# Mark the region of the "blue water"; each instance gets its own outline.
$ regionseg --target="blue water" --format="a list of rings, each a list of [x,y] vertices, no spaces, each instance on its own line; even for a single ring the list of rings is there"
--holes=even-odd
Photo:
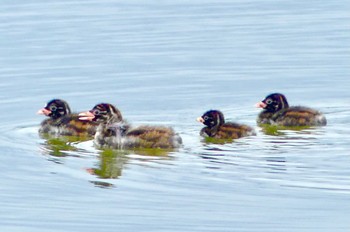
[[[183,1],[122,1],[118,0],[60,1],[5,1],[0,6],[0,136],[0,231],[7,231],[185,231],[349,231],[350,195],[350,135],[349,123],[350,113],[350,23],[350,1],[224,1],[195,0]],[[39,137],[37,131],[43,117],[34,113],[53,97],[67,100],[74,111],[88,110],[97,103],[108,102],[115,104],[132,124],[159,124],[172,126],[183,138],[184,146],[176,152],[153,154],[99,151],[91,141],[65,143]],[[283,92],[291,105],[310,106],[324,112],[328,120],[327,127],[298,131],[280,131],[273,135],[268,134],[256,125],[255,120],[259,110],[252,106],[271,92]],[[256,128],[257,136],[241,139],[229,144],[207,144],[198,136],[201,126],[194,120],[208,109],[221,109],[229,121],[245,123]]]

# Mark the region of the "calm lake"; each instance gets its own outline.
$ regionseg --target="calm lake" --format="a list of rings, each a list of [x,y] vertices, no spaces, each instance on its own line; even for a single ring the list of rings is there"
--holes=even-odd
[[[350,38],[350,2],[343,0],[328,1],[216,0],[161,1],[81,0],[69,1],[3,0],[0,7],[0,137],[0,231],[22,232],[165,231],[257,231],[318,231],[350,231]],[[102,151],[95,148],[91,140],[68,142],[62,140],[41,138],[38,133],[39,126],[44,117],[35,113],[53,98],[64,98],[75,112],[85,111],[102,102],[113,103],[133,125],[150,124],[172,126],[183,138],[183,147],[173,152],[130,152]],[[291,105],[310,106],[323,112],[329,121],[326,127],[296,131],[286,130],[269,133],[257,126],[255,121],[260,110],[253,105],[272,92],[285,93]],[[205,143],[198,134],[202,126],[194,120],[210,108],[223,111],[228,121],[240,122],[253,126],[257,132],[257,136],[240,139],[226,144]]]

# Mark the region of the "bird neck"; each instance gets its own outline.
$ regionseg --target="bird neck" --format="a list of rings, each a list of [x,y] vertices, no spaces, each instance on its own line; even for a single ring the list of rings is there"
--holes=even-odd
[[[117,122],[121,122],[122,120],[120,117],[116,116],[115,116],[114,115],[108,119],[108,120],[104,123],[109,125]]]
[[[216,135],[221,125],[222,124],[216,124],[215,126],[211,127],[207,127],[207,129],[205,130],[208,135],[209,136],[211,137]]]

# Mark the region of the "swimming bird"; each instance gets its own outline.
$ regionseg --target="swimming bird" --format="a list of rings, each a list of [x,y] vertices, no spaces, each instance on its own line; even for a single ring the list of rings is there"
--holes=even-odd
[[[274,93],[269,95],[263,100],[257,103],[256,107],[264,109],[258,116],[257,121],[258,124],[269,124],[274,125],[291,127],[304,126],[325,126],[327,123],[325,116],[320,112],[311,108],[300,106],[292,106],[290,107],[286,98],[283,94],[278,93]]]
[[[67,102],[61,99],[53,99],[46,104],[44,108],[40,109],[37,113],[49,117],[42,122],[38,132],[42,134],[47,134],[57,136],[61,135],[64,136],[76,136],[83,137],[92,136],[95,134],[98,123],[94,122],[84,121],[79,120],[79,116],[77,114],[71,113],[71,110]]]
[[[94,142],[98,147],[105,148],[125,149],[144,148],[152,148],[171,149],[180,147],[182,141],[180,136],[174,132],[173,128],[162,126],[148,126],[148,125],[133,127],[124,120],[123,119],[120,111],[113,105],[105,103],[97,104],[91,111],[80,113],[80,119],[100,122],[100,124],[95,135]]]
[[[205,112],[202,116],[197,118],[197,121],[204,124],[207,127],[201,128],[200,135],[204,137],[211,137],[219,139],[236,139],[247,136],[255,135],[254,129],[246,125],[230,122],[225,122],[224,116],[222,112],[218,110],[210,110]]]

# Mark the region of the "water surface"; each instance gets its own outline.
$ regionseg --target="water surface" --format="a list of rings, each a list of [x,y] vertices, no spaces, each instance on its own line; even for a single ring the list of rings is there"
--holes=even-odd
[[[350,67],[349,1],[224,1],[120,1],[116,0],[62,1],[31,1],[3,1],[0,7],[0,102],[2,109],[0,116],[0,165],[2,176],[0,180],[0,231],[213,231],[349,231],[350,195],[349,147],[350,87],[349,73]],[[115,104],[132,124],[158,124],[172,126],[183,137],[184,145],[178,152],[160,153],[100,151],[93,146],[92,141],[67,142],[39,137],[37,131],[43,118],[34,113],[53,97],[67,100],[74,111],[88,110],[97,103],[108,102]],[[255,119],[259,111],[252,106],[270,92],[283,92],[288,98],[290,104],[311,106],[324,112],[328,120],[328,126],[298,131],[281,131],[271,134],[256,126]],[[198,135],[201,126],[194,119],[209,109],[219,109],[225,113],[227,120],[245,123],[256,128],[257,136],[238,140],[227,144],[207,144]]]

